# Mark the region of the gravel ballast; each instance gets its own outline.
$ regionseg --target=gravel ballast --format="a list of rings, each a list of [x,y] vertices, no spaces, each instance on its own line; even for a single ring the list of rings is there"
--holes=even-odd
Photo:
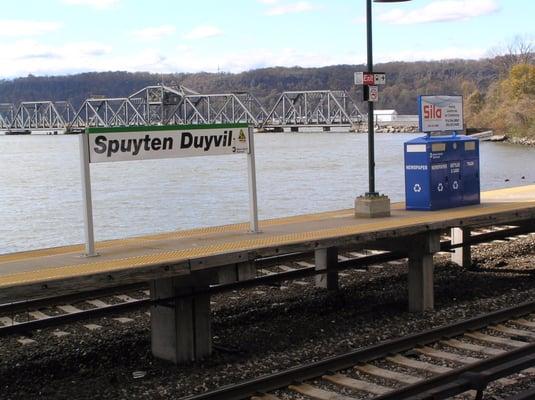
[[[533,300],[535,296],[535,269],[532,264],[535,253],[535,238],[527,235],[519,240],[476,247],[473,252],[474,267],[466,270],[450,263],[445,256],[436,256],[435,283],[435,311],[422,314],[407,313],[407,273],[405,264],[384,264],[382,268],[367,272],[350,272],[341,279],[341,288],[336,293],[318,289],[310,282],[307,286],[286,281],[282,286],[266,286],[214,296],[213,319],[214,355],[209,359],[182,366],[176,366],[155,360],[150,353],[150,325],[146,309],[122,315],[134,321],[122,323],[109,317],[33,332],[24,338],[35,341],[30,344],[20,344],[21,335],[0,338],[0,399],[170,399],[203,392],[227,384],[286,369],[305,362],[310,362],[389,339],[399,337]],[[93,324],[102,327],[91,330],[83,325]],[[59,331],[69,333],[59,337],[52,334]]]

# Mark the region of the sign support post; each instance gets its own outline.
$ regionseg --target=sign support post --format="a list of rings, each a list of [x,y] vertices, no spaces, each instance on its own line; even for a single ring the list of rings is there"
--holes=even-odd
[[[89,160],[89,149],[87,132],[79,134],[79,144],[81,165],[82,185],[82,193],[84,212],[84,225],[85,247],[85,257],[93,257],[99,255],[95,251],[94,229],[93,224],[92,199],[91,192],[90,167]]]
[[[259,233],[258,214],[257,198],[256,175],[255,159],[254,148],[254,136],[253,127],[248,128],[249,151],[247,155],[248,167],[248,177],[249,199],[250,223],[250,231],[254,233]]]

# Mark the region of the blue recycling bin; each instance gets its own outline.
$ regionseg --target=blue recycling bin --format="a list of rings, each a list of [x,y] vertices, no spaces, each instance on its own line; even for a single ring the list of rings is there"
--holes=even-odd
[[[405,178],[406,210],[435,210],[476,204],[480,203],[479,147],[479,140],[467,136],[453,135],[451,136],[429,136],[421,137],[405,142],[404,146],[405,166]]]

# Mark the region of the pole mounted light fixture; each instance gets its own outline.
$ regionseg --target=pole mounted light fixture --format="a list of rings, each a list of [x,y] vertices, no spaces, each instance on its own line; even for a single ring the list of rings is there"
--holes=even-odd
[[[375,165],[374,142],[374,103],[368,99],[368,158],[369,186],[365,196],[357,198],[356,203],[356,216],[362,216],[367,215],[372,217],[390,215],[390,203],[387,197],[380,197],[375,188]],[[367,72],[373,75],[372,29],[372,0],[368,0],[366,0],[366,17],[367,39]],[[375,3],[389,3],[406,2],[412,0],[373,0]],[[378,207],[370,203],[376,200],[385,204]],[[374,215],[373,210],[379,209],[383,210]],[[388,207],[388,213],[386,213],[386,207]]]

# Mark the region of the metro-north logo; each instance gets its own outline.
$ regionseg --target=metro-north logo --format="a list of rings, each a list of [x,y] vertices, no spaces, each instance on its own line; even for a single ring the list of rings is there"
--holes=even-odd
[[[424,119],[430,120],[437,119],[441,119],[443,114],[443,109],[434,105],[424,105],[423,110]]]

